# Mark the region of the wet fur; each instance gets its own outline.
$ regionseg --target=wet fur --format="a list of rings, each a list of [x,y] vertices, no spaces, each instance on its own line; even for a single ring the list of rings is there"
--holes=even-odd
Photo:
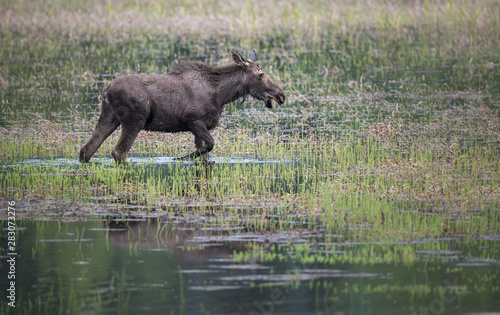
[[[209,66],[199,61],[188,61],[175,66],[170,73],[151,75],[145,74],[116,77],[103,91],[102,98],[101,114],[96,127],[87,143],[81,148],[79,158],[82,163],[88,162],[102,143],[118,126],[122,124],[122,132],[117,144],[111,154],[117,162],[123,162],[138,134],[142,130],[165,132],[178,132],[191,131],[195,137],[196,151],[183,157],[188,160],[202,155],[207,160],[207,153],[212,150],[214,143],[209,131],[217,126],[225,104],[250,95],[265,102],[269,108],[272,99],[281,104],[285,101],[285,95],[281,88],[272,81],[253,60],[247,59],[235,52],[231,52],[235,63],[219,67]]]

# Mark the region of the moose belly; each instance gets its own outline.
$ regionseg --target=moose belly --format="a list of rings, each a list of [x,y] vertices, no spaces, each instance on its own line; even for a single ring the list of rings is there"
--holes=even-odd
[[[144,130],[148,131],[167,132],[171,133],[176,132],[188,131],[187,126],[181,122],[177,119],[170,119],[165,117],[162,119],[157,119],[153,118],[147,121],[143,129]]]

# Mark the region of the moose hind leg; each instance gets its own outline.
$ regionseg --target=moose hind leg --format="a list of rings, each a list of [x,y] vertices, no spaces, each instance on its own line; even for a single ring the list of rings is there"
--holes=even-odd
[[[142,128],[135,126],[128,127],[122,124],[122,129],[120,137],[116,145],[111,154],[116,162],[119,163],[125,162],[126,156],[128,152],[132,146],[138,134]]]
[[[91,158],[95,153],[103,142],[120,124],[117,118],[115,117],[108,119],[99,119],[95,129],[92,133],[89,141],[80,149],[79,159],[81,163],[88,163]]]

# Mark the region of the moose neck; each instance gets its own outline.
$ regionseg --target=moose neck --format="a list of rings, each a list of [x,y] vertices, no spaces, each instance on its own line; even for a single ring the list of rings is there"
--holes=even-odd
[[[248,95],[248,91],[243,84],[245,78],[245,74],[238,65],[229,65],[216,68],[218,77],[218,89],[217,102],[220,107],[231,102],[235,101],[240,98],[244,97]]]

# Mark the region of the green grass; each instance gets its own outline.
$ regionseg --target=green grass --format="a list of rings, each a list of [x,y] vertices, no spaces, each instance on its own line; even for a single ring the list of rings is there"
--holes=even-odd
[[[94,212],[92,204],[97,200],[105,201],[103,208],[120,213],[133,213],[135,209],[159,215],[174,210],[198,212],[202,214],[213,207],[221,217],[231,218],[242,209],[255,209],[255,224],[263,230],[270,228],[265,217],[275,211],[282,215],[313,217],[328,228],[335,229],[338,224],[357,225],[369,224],[372,228],[358,233],[391,236],[397,235],[403,239],[418,236],[438,236],[444,234],[481,234],[498,233],[499,168],[496,147],[475,142],[466,143],[453,132],[446,133],[446,126],[438,127],[436,122],[433,130],[417,132],[422,126],[392,122],[388,123],[359,124],[355,131],[341,137],[337,133],[283,134],[278,124],[254,135],[252,130],[241,130],[235,133],[233,128],[220,128],[215,132],[216,148],[213,155],[221,157],[248,157],[270,161],[263,164],[219,164],[209,169],[193,165],[186,167],[181,163],[158,167],[149,163],[130,165],[124,167],[109,163],[78,165],[76,161],[77,143],[84,143],[87,133],[79,130],[67,131],[67,127],[84,126],[84,131],[91,127],[84,123],[65,124],[42,121],[37,124],[12,127],[2,142],[2,152],[10,153],[3,161],[16,165],[4,166],[0,176],[6,199],[36,201],[23,215],[34,217],[46,215],[43,204],[52,200],[67,200],[61,207],[79,208],[76,213]],[[155,133],[142,133],[134,145],[132,153],[147,155],[153,153],[158,156],[178,156],[192,149],[192,135],[159,135]],[[475,134],[481,125],[474,121],[464,124],[458,133]],[[44,132],[49,134],[43,138],[54,139],[54,144],[48,144],[31,137]],[[108,154],[116,140],[116,135],[100,150],[100,154]],[[33,157],[45,158],[45,164],[18,162]],[[497,123],[498,118],[492,114],[490,122],[482,115],[483,123],[489,125]],[[282,229],[295,228],[297,223],[280,224]],[[53,157],[64,157],[63,166]],[[158,138],[165,139],[165,144],[157,145]],[[40,201],[40,212],[35,208]]]

